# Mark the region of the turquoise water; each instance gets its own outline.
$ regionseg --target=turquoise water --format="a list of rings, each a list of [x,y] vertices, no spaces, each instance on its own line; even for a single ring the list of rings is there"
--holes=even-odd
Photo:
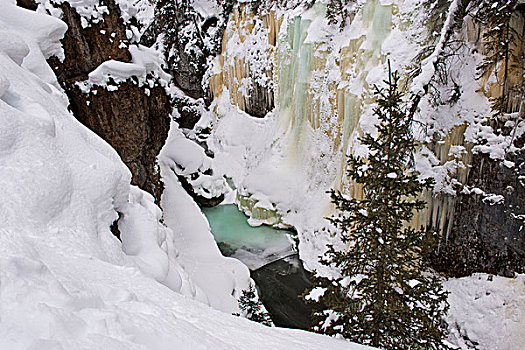
[[[248,266],[261,294],[261,299],[277,326],[289,328],[309,329],[311,325],[310,320],[311,308],[299,297],[304,291],[312,286],[311,274],[304,269],[295,249],[293,240],[291,238],[292,232],[273,228],[265,225],[257,227],[250,226],[247,222],[247,218],[234,204],[202,209],[210,224],[213,235],[224,255],[234,257],[240,260]]]
[[[247,217],[234,205],[222,205],[214,207],[202,209],[210,224],[212,233],[224,254],[237,258],[243,262],[252,270],[259,268],[265,265],[295,252],[293,241],[290,235],[290,231],[277,229],[264,225],[256,227],[250,226],[247,222]]]

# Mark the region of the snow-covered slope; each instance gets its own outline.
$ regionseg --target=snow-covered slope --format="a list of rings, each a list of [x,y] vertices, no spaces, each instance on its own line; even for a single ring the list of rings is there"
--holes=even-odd
[[[247,269],[234,260],[222,258],[214,244],[205,220],[195,216],[198,211],[175,179],[170,180],[166,197],[172,211],[166,214],[167,227],[159,223],[162,214],[149,195],[130,185],[130,173],[110,146],[78,122],[67,110],[67,101],[45,59],[52,54],[60,54],[59,40],[67,28],[59,19],[16,7],[11,0],[0,0],[0,349],[243,349],[247,348],[292,349],[338,349],[361,348],[349,343],[304,332],[268,328],[212,309],[197,299],[229,312],[234,306],[234,295],[248,280]],[[123,214],[119,224],[122,244],[111,233],[109,227],[117,218],[117,210]]]
[[[173,230],[160,224],[162,213],[154,204],[150,195],[129,185],[130,174],[113,149],[79,123],[67,110],[67,99],[59,89],[53,74],[44,58],[53,54],[60,56],[60,40],[66,29],[65,24],[51,17],[18,8],[6,2],[1,3],[5,9],[2,19],[4,28],[3,41],[2,83],[3,123],[1,180],[4,199],[1,205],[6,229],[16,227],[23,230],[28,228],[54,240],[56,232],[71,232],[63,240],[81,241],[85,246],[77,249],[93,249],[83,253],[96,256],[111,263],[136,265],[144,272],[174,290],[202,301],[224,311],[233,312],[237,310],[235,294],[248,285],[249,276],[246,267],[234,260],[221,257],[208,231],[206,247],[188,247],[183,236],[189,233],[177,227]],[[208,282],[195,284],[191,279],[197,277],[195,255],[206,253],[211,264],[222,268],[221,273],[211,273],[226,282],[220,287]],[[119,224],[123,242],[121,249],[116,239],[110,234],[109,227],[117,218],[117,211],[124,215]],[[183,249],[192,262],[178,263],[178,249]]]
[[[522,349],[525,342],[525,275],[519,275],[515,278],[508,278],[478,273],[467,277],[451,279],[444,283],[445,288],[451,292],[449,297],[450,309],[447,321],[451,326],[450,340],[462,349],[492,349],[507,350]]]

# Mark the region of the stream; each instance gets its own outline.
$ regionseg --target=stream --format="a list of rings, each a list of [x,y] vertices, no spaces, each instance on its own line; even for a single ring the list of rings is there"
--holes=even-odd
[[[208,220],[213,234],[223,255],[237,258],[247,265],[256,284],[261,299],[276,326],[289,328],[310,329],[310,309],[299,297],[305,290],[311,286],[311,273],[305,270],[298,254],[292,231],[279,229],[264,225],[257,227],[253,227],[248,224],[246,216],[234,205],[220,205],[215,207],[202,209]]]

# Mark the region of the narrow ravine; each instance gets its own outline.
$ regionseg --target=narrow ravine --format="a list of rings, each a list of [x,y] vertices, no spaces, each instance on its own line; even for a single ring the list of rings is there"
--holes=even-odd
[[[310,328],[310,310],[300,297],[303,292],[311,286],[311,273],[305,270],[298,254],[292,231],[279,229],[264,225],[257,227],[253,227],[248,224],[246,216],[234,205],[222,205],[202,210],[208,219],[214,236],[222,253],[226,256],[234,257],[240,260],[249,267],[253,279],[256,283],[261,300],[270,314],[275,325],[281,327],[305,329]]]

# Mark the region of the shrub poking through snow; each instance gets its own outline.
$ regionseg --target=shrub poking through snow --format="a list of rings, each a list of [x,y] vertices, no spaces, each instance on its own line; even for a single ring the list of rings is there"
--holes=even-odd
[[[319,278],[307,298],[316,302],[317,306],[314,312],[314,330],[331,335],[339,335],[356,342],[386,349],[444,349],[449,348],[442,342],[448,333],[443,318],[448,309],[447,296],[437,276],[426,269],[425,258],[433,249],[435,240],[433,232],[422,229],[417,230],[408,226],[415,212],[424,209],[425,203],[417,198],[424,188],[432,186],[430,180],[423,183],[418,179],[418,174],[411,166],[415,143],[411,129],[413,115],[405,109],[401,93],[398,89],[399,74],[390,72],[390,66],[386,89],[375,87],[377,106],[374,111],[379,120],[377,137],[366,133],[359,141],[369,149],[367,159],[352,155],[348,161],[348,175],[358,184],[363,186],[365,195],[363,200],[354,199],[332,190],[331,197],[338,209],[339,214],[328,219],[337,228],[343,242],[347,244],[347,248],[342,251],[330,246],[320,263],[336,268],[341,274],[335,279]]]
[[[274,326],[270,316],[264,307],[261,301],[257,297],[255,289],[251,283],[249,290],[243,290],[241,297],[239,299],[239,307],[242,311],[241,316],[253,321],[260,323],[267,326]]]

